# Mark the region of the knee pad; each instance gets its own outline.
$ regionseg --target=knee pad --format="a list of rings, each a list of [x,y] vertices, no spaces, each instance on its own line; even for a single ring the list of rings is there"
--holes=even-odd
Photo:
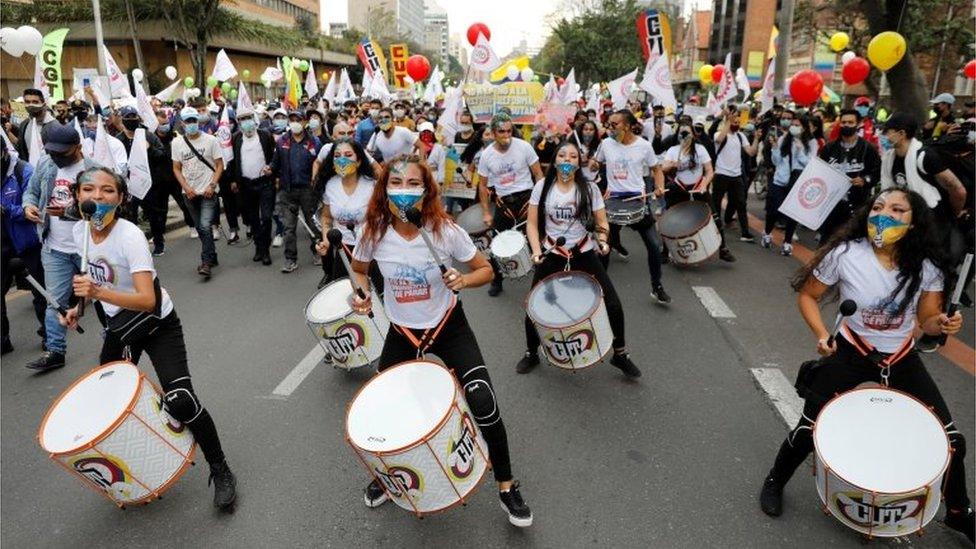
[[[202,413],[203,408],[194,392],[191,388],[181,387],[177,387],[165,393],[163,400],[163,404],[167,412],[175,419],[183,423],[188,424],[195,420]]]
[[[461,381],[466,401],[474,417],[475,422],[481,427],[487,427],[496,423],[500,420],[500,415],[492,386],[486,375],[487,369],[483,365],[470,370]]]

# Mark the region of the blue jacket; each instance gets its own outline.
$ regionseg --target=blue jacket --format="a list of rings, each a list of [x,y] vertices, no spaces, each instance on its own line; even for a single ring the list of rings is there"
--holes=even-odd
[[[302,188],[311,188],[311,179],[312,167],[321,146],[319,140],[307,132],[303,132],[301,141],[295,141],[290,130],[278,138],[271,168],[273,175],[279,179],[281,189]]]
[[[32,206],[37,207],[42,220],[41,224],[36,225],[37,236],[43,242],[48,232],[50,220],[44,211],[49,201],[54,185],[58,170],[57,165],[46,155],[39,163],[29,179],[28,185],[23,194],[23,206]],[[101,164],[87,157],[83,159],[85,169],[102,166]]]
[[[377,127],[372,118],[367,116],[366,118],[362,120],[356,125],[355,134],[355,140],[365,149],[373,135],[377,131]]]
[[[2,222],[2,231],[11,241],[18,255],[40,244],[34,223],[26,219],[23,213],[22,196],[34,171],[33,167],[29,163],[12,157],[12,161],[16,163],[10,171],[9,175],[5,174],[0,195],[3,209]],[[19,172],[20,178],[16,177]]]

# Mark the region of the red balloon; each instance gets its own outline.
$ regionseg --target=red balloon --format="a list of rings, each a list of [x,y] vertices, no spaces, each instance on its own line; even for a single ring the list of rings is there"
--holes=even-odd
[[[976,59],[970,61],[966,64],[964,68],[964,75],[970,79],[976,79]]]
[[[406,69],[409,76],[416,82],[420,82],[427,78],[431,70],[430,64],[427,58],[420,54],[416,54],[409,57],[406,64]]]
[[[789,91],[792,98],[795,103],[802,106],[812,104],[819,100],[823,91],[824,80],[817,72],[808,69],[800,71],[794,75],[790,83]]]
[[[556,80],[557,85],[560,86],[564,85],[565,81],[564,78],[560,77],[559,76]]]
[[[474,46],[477,42],[478,34],[483,34],[487,40],[491,40],[491,33],[488,27],[484,23],[477,22],[470,26],[467,31],[467,39],[470,45]]]
[[[725,68],[723,64],[718,64],[713,67],[711,75],[712,79],[712,82],[716,83],[720,82],[724,74]]]
[[[845,83],[849,85],[857,84],[864,81],[868,76],[870,72],[870,64],[863,58],[855,57],[843,66],[842,73],[842,77]]]

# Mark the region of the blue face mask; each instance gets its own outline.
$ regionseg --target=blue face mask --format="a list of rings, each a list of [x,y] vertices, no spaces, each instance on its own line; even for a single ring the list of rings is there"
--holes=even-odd
[[[879,144],[884,152],[885,151],[892,149],[893,146],[887,136],[883,135],[879,137]]]
[[[858,112],[862,118],[867,116],[869,111],[869,107],[865,106],[856,106],[855,109]]]
[[[167,123],[165,124],[159,124],[158,128],[158,132],[164,134],[169,133],[171,129],[171,125]]]
[[[96,203],[96,210],[91,216],[91,220],[93,227],[97,230],[102,230],[114,220],[116,210],[119,204]]]
[[[184,130],[187,135],[195,135],[199,133],[199,123],[184,123]]]
[[[286,128],[288,123],[287,119],[273,119],[273,125],[276,130],[284,131]]]
[[[578,168],[578,165],[567,162],[560,162],[555,165],[558,172],[565,178],[571,178]]]
[[[95,139],[96,135],[96,130],[85,127],[83,130],[82,129],[85,138],[94,139]]]
[[[250,134],[254,132],[257,128],[257,124],[254,120],[248,119],[250,120],[244,120],[240,122],[241,130],[245,133]]]
[[[424,190],[420,188],[392,189],[387,188],[387,193],[391,208],[398,215],[405,216],[408,211],[415,207],[419,207],[424,195]]]
[[[344,156],[341,156],[334,159],[334,166],[337,174],[341,176],[351,175],[353,173],[358,169],[359,162],[355,159]]]

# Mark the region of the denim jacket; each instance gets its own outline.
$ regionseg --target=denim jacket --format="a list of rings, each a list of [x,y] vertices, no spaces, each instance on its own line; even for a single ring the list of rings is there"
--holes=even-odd
[[[53,189],[58,170],[58,166],[46,155],[38,164],[30,178],[27,188],[23,195],[23,206],[33,206],[38,208],[42,222],[36,226],[38,238],[43,242],[47,235],[49,228],[50,220],[44,209],[48,203]],[[83,158],[84,168],[88,169],[101,166],[101,164],[88,158]],[[73,212],[76,217],[77,212]]]

